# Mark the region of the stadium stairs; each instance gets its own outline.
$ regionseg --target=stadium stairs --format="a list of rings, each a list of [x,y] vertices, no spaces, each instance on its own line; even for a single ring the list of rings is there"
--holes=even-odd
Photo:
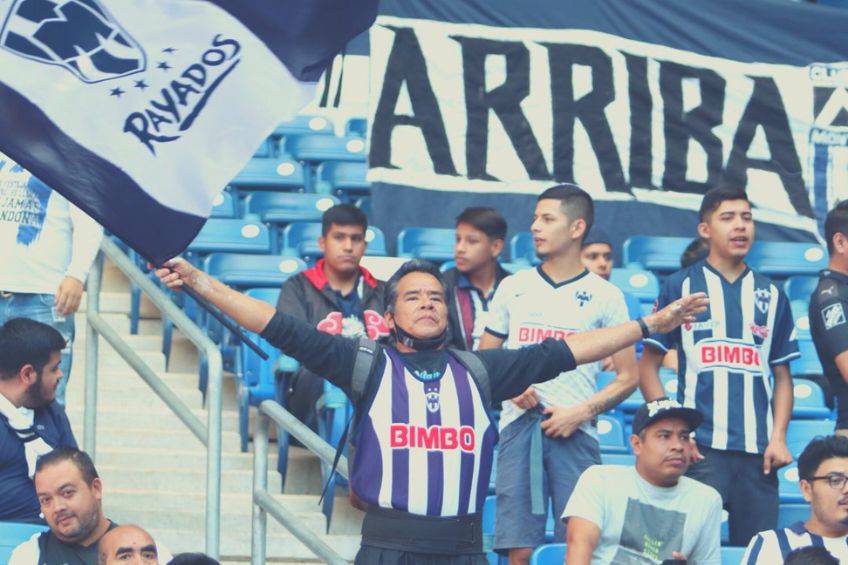
[[[173,553],[205,550],[205,448],[106,342],[100,338],[96,463],[104,484],[104,509],[107,516],[119,523],[134,523],[142,526]],[[176,333],[168,372],[161,352],[162,326],[158,309],[145,301],[138,335],[129,335],[130,294],[126,277],[106,260],[100,304],[104,317],[160,375],[205,424],[206,416],[198,383],[198,355],[191,343]],[[250,561],[251,528],[252,452],[240,453],[236,396],[232,375],[224,374],[224,394],[220,554],[222,563],[242,563]],[[329,535],[318,501],[322,487],[319,460],[306,450],[291,447],[286,493],[274,495],[342,556],[352,561],[357,549],[362,516],[344,500],[337,501]],[[86,327],[84,300],[77,322],[72,374],[67,393],[67,410],[77,440],[82,446]],[[269,563],[317,563],[315,556],[269,515],[268,521],[267,554]],[[274,454],[269,463],[269,490],[280,493],[280,481]],[[272,442],[271,453],[277,452]]]

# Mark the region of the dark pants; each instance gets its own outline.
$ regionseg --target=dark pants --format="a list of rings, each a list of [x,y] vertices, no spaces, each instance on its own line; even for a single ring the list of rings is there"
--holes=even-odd
[[[362,545],[355,559],[355,565],[488,565],[488,561],[484,554],[468,555],[449,555],[418,553],[409,552]]]
[[[753,536],[762,531],[776,528],[779,502],[777,470],[773,470],[769,475],[763,475],[763,456],[736,451],[715,450],[699,445],[700,452],[705,456],[704,460],[691,466],[686,475],[716,489],[721,496],[724,508],[729,513],[729,528],[730,546],[747,546]]]

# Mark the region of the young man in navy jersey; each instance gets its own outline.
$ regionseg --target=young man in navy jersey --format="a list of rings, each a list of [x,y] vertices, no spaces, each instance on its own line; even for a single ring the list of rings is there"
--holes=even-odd
[[[387,281],[385,318],[395,342],[390,346],[378,345],[362,390],[357,393],[362,374],[354,369],[364,344],[358,340],[326,334],[264,303],[238,293],[181,260],[173,260],[156,273],[170,289],[187,284],[245,328],[256,333],[353,396],[357,416],[351,440],[356,449],[351,466],[351,489],[368,505],[362,531],[362,546],[355,562],[363,564],[484,564],[480,513],[488,488],[496,434],[486,400],[500,401],[517,396],[532,383],[553,378],[562,371],[601,358],[630,345],[651,331],[669,331],[705,309],[706,300],[703,294],[684,297],[657,313],[613,327],[546,341],[517,351],[496,350],[471,353],[479,369],[473,374],[454,353],[445,350],[448,318],[444,284],[437,267],[419,260],[408,261]],[[487,387],[479,384],[485,368]]]
[[[754,223],[750,204],[744,191],[726,186],[707,191],[701,204],[698,234],[709,242],[709,256],[667,278],[656,305],[661,308],[678,297],[693,292],[706,292],[710,299],[709,310],[673,332],[657,334],[646,340],[639,367],[643,394],[648,402],[665,395],[657,372],[665,352],[675,346],[678,352],[678,399],[684,406],[696,408],[705,415],[704,423],[696,430],[694,460],[701,460],[690,467],[688,475],[715,488],[722,496],[724,506],[729,511],[730,545],[745,545],[756,532],[773,528],[776,524],[778,509],[778,486],[777,469],[790,463],[792,458],[786,445],[786,432],[792,410],[794,392],[788,362],[799,356],[788,300],[778,286],[748,268],[744,261],[754,239]]]
[[[797,460],[801,491],[811,510],[810,519],[805,523],[800,521],[785,528],[760,532],[751,540],[742,563],[749,565],[769,565],[783,562],[792,551],[802,547],[813,546],[823,547],[842,563],[848,563],[848,438],[838,436],[816,437],[807,446]]]
[[[634,391],[639,381],[634,347],[626,347],[611,354],[616,377],[599,391],[596,378],[602,369],[601,363],[586,363],[547,382],[535,384],[503,405],[500,422],[501,445],[498,454],[496,489],[498,499],[494,549],[509,554],[511,565],[526,565],[535,547],[544,543],[548,506],[555,517],[561,513],[583,471],[592,465],[601,463],[596,421],[598,415],[616,406]],[[594,206],[590,195],[577,185],[564,184],[544,190],[538,198],[531,227],[536,252],[545,259],[537,268],[523,270],[505,279],[498,290],[491,306],[480,348],[504,347],[518,349],[537,343],[549,336],[562,336],[595,328],[612,327],[630,318],[622,291],[585,267],[581,257],[582,242],[591,231],[594,218]],[[565,538],[564,524],[556,522],[554,535],[558,541]]]

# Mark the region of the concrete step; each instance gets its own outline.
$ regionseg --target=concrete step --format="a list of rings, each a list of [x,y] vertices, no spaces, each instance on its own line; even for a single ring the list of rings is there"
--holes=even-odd
[[[163,466],[156,469],[133,469],[122,466],[98,465],[98,471],[106,488],[154,490],[162,489],[201,493],[206,491],[206,474],[204,468],[195,469],[187,469]],[[222,492],[252,492],[252,472],[243,470],[229,470],[222,472],[221,477]]]
[[[205,531],[205,515],[204,504],[187,510],[174,510],[166,512],[155,510],[123,509],[115,509],[110,511],[109,518],[118,523],[130,523],[134,520],[141,524],[155,524],[157,528],[181,530],[192,530],[201,532]],[[228,508],[224,507],[221,517],[220,527],[222,532],[226,532],[228,537],[231,537],[250,540],[252,523],[250,509],[242,513],[234,513]],[[317,533],[323,533],[326,529],[326,519],[317,507],[312,512],[296,514],[298,522]],[[271,518],[268,522],[268,537],[273,538],[291,536],[290,532]]]
[[[151,429],[170,432],[179,427],[184,425],[180,419],[162,403],[151,405],[150,409],[140,412],[127,411],[113,408],[106,399],[102,399],[104,408],[99,409],[97,415],[97,424],[109,427],[120,427],[128,429],[136,428]],[[238,433],[238,414],[228,410],[222,419],[222,429],[225,431]],[[81,405],[73,404],[66,411],[71,422],[83,422],[83,409]],[[207,419],[207,411],[195,407],[192,412],[205,426]]]
[[[206,451],[201,449],[192,450],[180,449],[141,449],[129,447],[121,448],[103,448],[97,450],[96,457],[98,465],[125,466],[141,469],[161,467],[165,462],[170,466],[191,469],[201,469],[206,467]],[[253,467],[253,453],[238,453],[222,453],[221,465],[223,470],[234,470],[251,471]],[[269,469],[276,469],[276,450],[271,449],[269,455]]]
[[[147,429],[125,429],[121,427],[112,427],[98,426],[96,444],[98,448],[120,448],[128,446],[143,449],[161,448],[168,449],[188,449],[192,450],[202,448],[200,441],[184,427],[169,432]],[[222,439],[223,451],[228,452],[240,452],[240,445],[238,434],[234,432],[222,432]],[[77,438],[82,438],[82,428],[72,423],[72,430]]]

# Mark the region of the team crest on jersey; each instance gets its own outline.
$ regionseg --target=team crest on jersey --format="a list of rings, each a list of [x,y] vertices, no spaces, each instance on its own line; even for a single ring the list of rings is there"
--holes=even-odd
[[[843,307],[841,303],[836,303],[824,308],[821,313],[822,313],[825,329],[829,330],[835,327],[846,323],[846,318]]]
[[[768,310],[771,299],[772,294],[769,288],[759,288],[754,290],[755,300],[755,304],[757,308],[761,313],[766,314]]]
[[[432,413],[438,412],[440,408],[440,396],[437,390],[426,391],[425,397],[426,399],[427,410]]]
[[[578,302],[579,306],[582,307],[588,303],[592,300],[592,294],[585,290],[579,290],[575,292],[575,298]]]
[[[44,63],[63,67],[85,83],[96,83],[121,77],[144,71],[146,67],[146,58],[144,50],[109,13],[99,0],[15,0],[0,31],[0,47],[22,57]]]

